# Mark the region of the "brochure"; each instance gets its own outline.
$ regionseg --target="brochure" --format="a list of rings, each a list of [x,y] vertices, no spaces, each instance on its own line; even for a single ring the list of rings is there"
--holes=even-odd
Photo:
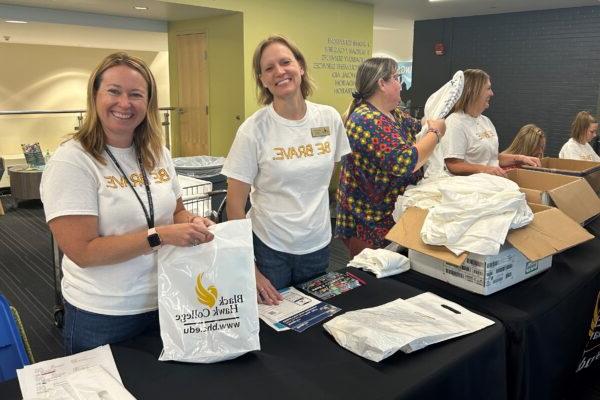
[[[348,272],[344,273],[336,272],[328,272],[328,273],[301,284],[297,286],[304,291],[322,300],[328,299],[365,284],[363,280]]]
[[[259,304],[259,317],[270,326],[277,331],[282,331],[292,329],[298,332],[302,332],[312,326],[334,314],[340,311],[340,308],[322,302],[301,292],[293,287],[289,287],[279,290],[284,299],[277,305],[268,306],[270,305]]]

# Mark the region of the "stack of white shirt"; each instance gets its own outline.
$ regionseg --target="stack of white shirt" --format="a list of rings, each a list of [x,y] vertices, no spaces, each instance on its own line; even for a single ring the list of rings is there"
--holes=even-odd
[[[524,194],[520,192],[517,184],[507,179],[487,174],[476,174],[469,176],[453,176],[422,181],[420,185],[408,189],[403,196],[398,198],[396,211],[402,212],[408,207],[417,207],[429,210],[421,231],[421,238],[425,244],[443,245],[457,255],[465,251],[486,255],[498,254],[500,247],[504,242],[509,229],[513,229],[525,226],[533,220],[533,214],[526,202]]]

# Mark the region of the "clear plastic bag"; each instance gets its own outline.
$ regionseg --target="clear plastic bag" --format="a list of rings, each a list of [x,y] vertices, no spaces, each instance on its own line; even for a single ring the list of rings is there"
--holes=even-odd
[[[203,363],[209,363],[232,359],[252,350],[260,350],[258,309],[257,305],[252,234],[250,220],[236,220],[215,225],[210,228],[215,238],[210,242],[191,247],[165,246],[158,251],[159,315],[163,351],[158,359]]]

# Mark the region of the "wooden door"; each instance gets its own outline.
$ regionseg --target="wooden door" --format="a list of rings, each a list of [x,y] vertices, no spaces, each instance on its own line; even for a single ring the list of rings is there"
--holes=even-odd
[[[181,156],[210,155],[208,108],[208,74],[206,44],[206,35],[202,33],[177,35],[176,43],[177,49],[177,63],[179,79],[179,105],[181,112],[179,117],[180,145]]]

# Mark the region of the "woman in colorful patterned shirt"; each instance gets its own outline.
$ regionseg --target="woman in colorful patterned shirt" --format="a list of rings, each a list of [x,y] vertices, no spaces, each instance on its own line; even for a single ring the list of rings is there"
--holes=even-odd
[[[421,123],[399,109],[401,86],[401,81],[396,62],[389,58],[372,58],[363,62],[357,71],[356,82],[356,91],[345,115],[344,120],[352,152],[343,158],[337,197],[337,216],[336,233],[349,248],[351,258],[365,248],[379,248],[385,245],[385,236],[394,223],[392,215],[396,198],[404,192],[406,186],[417,183],[423,176],[421,168],[431,154],[445,132],[445,124],[443,120],[428,121],[429,131],[416,143],[415,136],[421,129]]]

